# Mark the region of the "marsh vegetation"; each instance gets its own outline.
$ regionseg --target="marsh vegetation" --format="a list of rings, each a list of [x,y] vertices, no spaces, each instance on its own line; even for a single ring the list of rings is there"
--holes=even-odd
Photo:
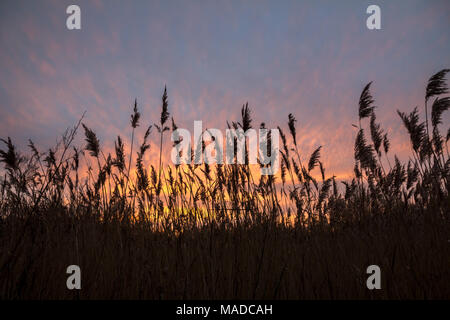
[[[450,298],[450,160],[448,148],[450,128],[443,128],[442,115],[450,106],[445,76],[450,71],[446,69],[430,77],[425,92],[423,111],[426,119],[420,119],[417,107],[409,113],[398,112],[399,119],[410,136],[411,154],[409,161],[403,163],[391,153],[389,137],[377,121],[370,83],[362,91],[359,101],[357,132],[354,147],[354,178],[340,182],[333,176],[327,176],[319,155],[323,152],[320,146],[309,156],[302,154],[297,135],[295,115],[288,114],[286,130],[280,127],[280,175],[255,175],[254,165],[169,165],[163,161],[162,146],[171,142],[167,135],[178,127],[170,115],[167,89],[162,96],[161,118],[147,129],[143,137],[135,137],[135,130],[141,123],[141,115],[136,101],[131,114],[131,144],[127,147],[120,136],[116,137],[112,153],[104,150],[94,130],[85,125],[82,119],[62,137],[54,148],[42,153],[30,139],[28,152],[19,152],[10,138],[4,138],[0,156],[4,174],[0,181],[0,298],[5,299],[228,299],[413,298]],[[66,287],[66,267],[72,264],[80,265],[82,272],[82,291],[69,291]],[[366,267],[372,264],[378,264],[382,271],[382,290],[368,290],[366,286]],[[246,131],[254,126],[249,106],[243,105],[240,120],[228,123],[229,128],[240,128]],[[144,157],[150,146],[148,141],[151,134],[157,134],[160,142],[159,156],[154,165],[145,162]],[[84,134],[85,146],[73,146],[76,133]],[[82,167],[84,160],[92,165]]]

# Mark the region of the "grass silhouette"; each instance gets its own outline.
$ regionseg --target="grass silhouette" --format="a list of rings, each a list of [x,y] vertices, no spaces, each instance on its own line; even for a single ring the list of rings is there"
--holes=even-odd
[[[166,125],[169,119],[167,88],[164,90],[160,123],[155,125],[160,136],[159,167],[147,166],[144,161],[152,126],[148,127],[136,154],[136,163],[132,162],[135,130],[139,125],[140,115],[136,101],[131,116],[132,136],[128,154],[122,138],[117,136],[113,153],[104,154],[101,144],[94,131],[80,121],[65,133],[55,148],[41,153],[30,139],[27,156],[17,150],[10,138],[2,139],[5,148],[0,151],[0,159],[5,169],[0,191],[0,298],[5,299],[240,299],[413,298],[450,298],[450,197],[450,158],[448,148],[450,130],[441,134],[442,115],[450,106],[445,77],[450,70],[444,69],[431,77],[427,85],[424,105],[425,121],[420,120],[417,107],[410,113],[397,112],[410,137],[412,158],[403,164],[396,156],[390,161],[390,140],[377,121],[370,83],[363,90],[359,102],[357,133],[354,148],[354,177],[340,186],[334,176],[327,177],[320,156],[320,146],[304,161],[298,145],[294,114],[288,114],[288,138],[280,127],[281,176],[256,176],[250,165],[191,165],[164,166],[162,159],[163,133],[178,128],[172,118],[172,128]],[[66,266],[78,264],[82,271],[82,290],[74,292],[66,289]],[[368,290],[366,268],[372,264],[380,265],[382,273],[382,290]],[[250,108],[247,103],[241,110],[242,121],[228,123],[228,128],[252,128]],[[80,126],[84,129],[86,145],[80,149],[72,144]],[[81,158],[93,158],[95,165],[80,173]],[[320,179],[313,177],[319,169]],[[192,150],[193,158],[200,150]]]

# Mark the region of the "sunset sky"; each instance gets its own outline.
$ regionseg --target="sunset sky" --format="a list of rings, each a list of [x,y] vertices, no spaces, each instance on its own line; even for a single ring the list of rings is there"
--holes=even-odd
[[[225,129],[227,120],[239,120],[241,106],[248,101],[256,128],[263,120],[268,128],[287,127],[288,114],[293,113],[298,121],[298,139],[305,158],[319,145],[323,146],[322,153],[327,172],[342,177],[351,172],[353,165],[353,146],[356,129],[350,124],[357,123],[358,98],[363,88],[369,81],[373,81],[372,92],[376,100],[378,120],[390,136],[393,153],[407,160],[410,142],[395,110],[410,111],[417,105],[422,112],[426,82],[429,77],[441,69],[450,67],[450,1],[393,0],[389,1],[283,1],[244,0],[236,1],[217,0],[115,1],[35,1],[1,0],[0,5],[0,138],[10,136],[17,145],[26,146],[29,137],[42,149],[50,148],[66,128],[74,125],[86,109],[84,122],[96,132],[105,148],[111,148],[118,133],[128,140],[131,133],[129,122],[133,102],[136,97],[142,116],[138,142],[148,125],[158,122],[164,85],[168,86],[169,110],[179,127],[193,130],[193,120],[202,120],[205,127]],[[80,5],[82,29],[69,31],[66,27],[66,7],[71,4]],[[381,7],[381,30],[368,30],[366,26],[366,7],[375,3]],[[450,116],[445,114],[442,128],[446,132],[450,122]],[[157,147],[152,145],[150,157],[157,156]],[[157,143],[155,129],[151,138]]]

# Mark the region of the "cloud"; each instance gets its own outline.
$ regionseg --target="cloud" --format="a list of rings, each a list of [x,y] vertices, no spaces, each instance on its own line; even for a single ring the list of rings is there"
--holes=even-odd
[[[423,103],[423,92],[428,77],[441,68],[450,66],[450,38],[443,30],[448,30],[449,22],[444,19],[448,3],[437,1],[432,4],[423,1],[383,3],[383,31],[372,33],[364,28],[365,10],[363,4],[285,1],[279,5],[270,1],[223,2],[159,2],[137,1],[127,5],[121,2],[99,0],[94,2],[81,1],[83,28],[80,32],[65,30],[65,2],[56,1],[33,3],[9,2],[2,6],[10,11],[0,22],[0,136],[11,136],[25,142],[29,136],[44,146],[53,145],[56,135],[75,123],[86,109],[85,122],[96,131],[108,152],[113,150],[114,140],[119,134],[130,143],[129,119],[135,97],[142,113],[142,125],[137,132],[138,144],[147,126],[158,121],[164,84],[169,88],[169,110],[179,126],[192,129],[194,120],[202,120],[205,127],[224,129],[227,121],[239,121],[241,105],[249,101],[256,129],[263,121],[270,129],[278,126],[287,129],[287,115],[292,112],[298,120],[298,141],[305,160],[317,146],[323,145],[322,158],[328,173],[343,176],[351,174],[353,167],[353,144],[356,133],[351,124],[357,122],[357,102],[363,86],[373,79],[378,119],[391,138],[392,152],[404,160],[409,158],[408,138],[396,113],[397,109],[407,111]],[[159,158],[158,137],[154,132],[148,160]],[[170,146],[167,142],[163,156],[167,162]],[[450,119],[446,114],[444,124],[448,124]]]

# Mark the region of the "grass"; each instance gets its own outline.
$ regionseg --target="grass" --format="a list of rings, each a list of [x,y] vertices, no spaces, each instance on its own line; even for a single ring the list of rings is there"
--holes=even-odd
[[[64,135],[56,147],[41,153],[30,140],[27,155],[18,152],[9,137],[3,141],[6,148],[0,152],[5,174],[0,183],[0,299],[260,299],[399,299],[450,298],[450,200],[449,196],[450,160],[447,144],[450,137],[450,130],[441,134],[442,115],[450,106],[445,78],[449,70],[445,69],[431,77],[427,85],[424,105],[425,121],[421,122],[417,108],[408,114],[397,112],[411,139],[411,158],[406,164],[390,154],[390,140],[377,121],[370,83],[364,88],[359,101],[357,133],[355,140],[355,167],[353,180],[338,182],[334,176],[327,177],[320,156],[320,146],[306,159],[298,147],[294,115],[288,115],[288,137],[279,127],[282,143],[280,176],[256,176],[250,165],[193,165],[165,166],[161,160],[164,132],[177,129],[173,117],[171,130],[166,124],[169,118],[167,89],[163,91],[161,121],[156,125],[160,140],[159,168],[144,163],[152,127],[148,127],[133,159],[133,146],[140,117],[136,101],[131,116],[132,138],[128,153],[121,137],[116,138],[114,154],[105,154],[94,131],[80,121]],[[66,266],[78,264],[82,271],[82,291],[71,291],[66,288]],[[382,275],[382,290],[368,290],[366,268],[372,264],[380,265]],[[241,122],[232,122],[229,127],[248,129],[253,127],[249,105],[243,105]],[[72,146],[79,127],[84,129],[86,145],[81,148]],[[94,164],[81,173],[80,163],[82,159]]]

